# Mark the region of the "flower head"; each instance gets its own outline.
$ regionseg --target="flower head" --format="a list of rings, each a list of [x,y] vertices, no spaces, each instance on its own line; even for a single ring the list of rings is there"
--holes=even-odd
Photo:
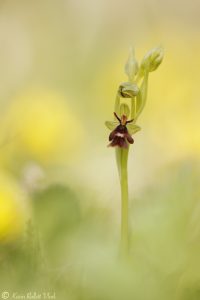
[[[127,124],[132,122],[133,120],[128,121],[126,115],[122,115],[121,119],[118,117],[116,113],[114,113],[115,116],[119,122],[119,125],[110,133],[109,137],[109,141],[111,141],[112,142],[108,145],[113,147],[117,146],[121,148],[128,148],[128,143],[133,144],[134,142],[133,138],[130,135],[126,126]]]
[[[133,128],[135,128],[135,132],[140,129],[139,127],[135,125],[131,126],[131,123],[135,120],[128,120],[128,117],[125,115],[123,114],[120,119],[117,114],[114,111],[114,115],[118,121],[119,122],[110,122],[111,127],[112,126],[116,126],[111,132],[109,136],[109,141],[111,141],[111,142],[108,146],[116,147],[117,146],[121,148],[128,148],[128,143],[131,144],[135,143],[134,142],[134,140],[131,135],[134,133]]]

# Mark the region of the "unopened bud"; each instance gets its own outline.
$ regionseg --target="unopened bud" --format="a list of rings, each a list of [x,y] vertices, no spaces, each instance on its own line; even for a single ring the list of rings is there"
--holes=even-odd
[[[135,58],[134,49],[132,48],[131,47],[129,57],[125,65],[125,73],[126,73],[128,77],[131,82],[135,79],[134,78],[138,71],[138,64]]]
[[[141,64],[140,68],[140,72],[142,76],[145,72],[145,71],[150,72],[155,71],[161,63],[163,59],[164,55],[164,52],[162,47],[158,47],[151,49],[144,57]]]
[[[139,90],[138,86],[134,83],[126,82],[124,83],[122,83],[119,87],[118,94],[119,92],[120,97],[125,98],[132,98],[136,96],[138,94]]]

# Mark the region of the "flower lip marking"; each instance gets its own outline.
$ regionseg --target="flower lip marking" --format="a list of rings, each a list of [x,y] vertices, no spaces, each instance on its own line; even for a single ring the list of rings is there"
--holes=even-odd
[[[133,119],[128,121],[126,115],[122,115],[121,118],[121,120],[115,112],[114,111],[114,116],[116,117],[119,122],[119,125],[110,133],[109,137],[109,141],[111,141],[111,143],[107,146],[115,147],[117,146],[121,148],[128,148],[128,143],[133,144],[134,142],[134,141],[127,129],[126,125],[129,123],[133,122]]]

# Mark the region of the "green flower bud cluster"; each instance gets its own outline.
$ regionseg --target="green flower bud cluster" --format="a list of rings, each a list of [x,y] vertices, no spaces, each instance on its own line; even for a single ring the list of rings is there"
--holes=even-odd
[[[127,98],[131,99],[131,117],[135,122],[142,111],[146,103],[148,82],[149,73],[155,71],[161,63],[163,59],[164,52],[162,47],[156,47],[147,52],[142,60],[140,66],[135,58],[135,54],[132,48],[130,52],[129,57],[125,65],[125,72],[128,77],[128,82],[121,83],[119,87],[117,94],[117,98]],[[119,112],[120,108],[120,100],[116,99],[115,109]]]
[[[164,56],[164,52],[162,47],[156,47],[147,52],[143,58],[140,64],[136,60],[134,51],[131,47],[129,56],[127,61],[125,65],[125,72],[128,78],[128,81],[120,84],[117,92],[114,110],[116,114],[120,115],[120,116],[124,115],[134,120],[133,123],[135,124],[138,117],[141,113],[146,103],[147,95],[148,83],[149,73],[155,71],[161,63]],[[107,121],[106,125],[110,130],[112,122]],[[125,101],[127,103],[121,103],[121,100]]]

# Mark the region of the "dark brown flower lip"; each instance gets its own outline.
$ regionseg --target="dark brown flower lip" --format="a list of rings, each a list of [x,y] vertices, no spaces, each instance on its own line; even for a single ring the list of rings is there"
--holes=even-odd
[[[111,147],[118,147],[127,149],[128,148],[128,144],[125,138],[115,137],[112,141],[108,146]]]
[[[133,137],[132,139],[131,135],[129,139],[116,136],[115,136],[111,142],[108,146],[109,147],[118,147],[127,149],[128,147],[128,143],[131,144],[135,143],[134,142]]]

